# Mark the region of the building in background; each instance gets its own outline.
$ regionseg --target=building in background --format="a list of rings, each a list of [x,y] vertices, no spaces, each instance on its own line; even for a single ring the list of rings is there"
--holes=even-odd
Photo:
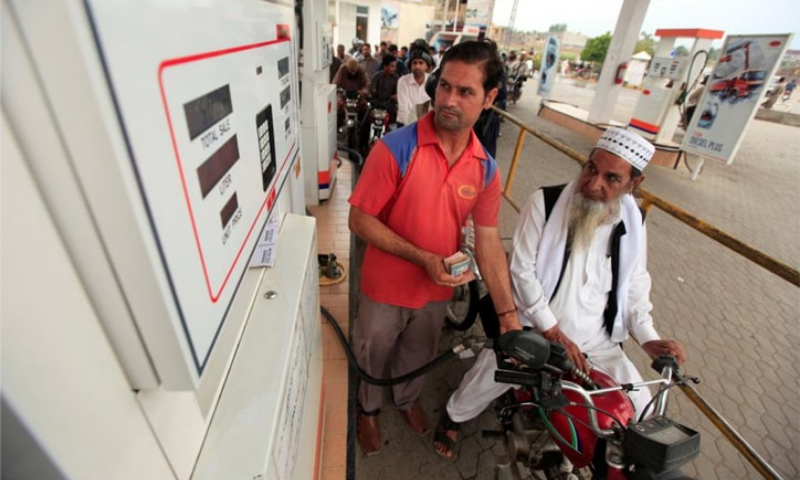
[[[355,37],[372,45],[385,41],[401,46],[406,46],[418,38],[425,38],[429,23],[435,16],[439,2],[435,0],[395,0],[391,1],[369,0],[358,0],[348,1],[330,0],[329,7],[331,14],[330,22],[333,26],[333,38],[335,44],[343,44],[349,50]]]
[[[529,52],[533,51],[536,58],[540,58],[540,53],[545,47],[548,35],[553,35],[558,39],[560,47],[560,57],[573,59],[578,57],[588,41],[588,36],[578,33],[566,31],[556,32],[539,32],[535,31],[529,32],[514,30],[510,32],[508,44],[504,44],[506,37],[508,27],[496,25],[492,25],[488,30],[487,36],[498,43],[502,49],[507,51],[514,50],[518,51],[522,50]]]
[[[784,55],[779,66],[778,74],[788,77],[787,80],[791,78],[800,78],[800,50],[787,50]]]

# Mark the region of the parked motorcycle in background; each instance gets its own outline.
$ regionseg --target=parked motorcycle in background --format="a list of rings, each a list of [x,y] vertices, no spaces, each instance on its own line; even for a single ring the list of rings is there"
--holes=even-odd
[[[524,83],[527,79],[527,77],[516,76],[509,78],[507,84],[508,97],[515,105],[520,98],[522,93],[522,88]]]
[[[368,115],[369,121],[369,134],[366,146],[367,150],[371,149],[374,144],[388,132],[390,119],[387,102],[382,101],[372,98],[368,99],[369,111]]]
[[[337,89],[339,116],[343,112],[343,120],[338,121],[338,137],[339,143],[345,145],[351,149],[357,149],[359,135],[358,106],[361,96],[359,92],[355,90],[349,90]]]

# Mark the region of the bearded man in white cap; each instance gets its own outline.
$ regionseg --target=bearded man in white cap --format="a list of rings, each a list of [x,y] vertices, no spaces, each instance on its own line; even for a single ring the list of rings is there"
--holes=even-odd
[[[546,339],[564,346],[570,359],[585,373],[595,365],[602,367],[621,383],[641,383],[642,377],[619,345],[631,334],[649,356],[670,355],[682,364],[686,355],[681,343],[670,340],[661,340],[653,325],[649,295],[651,280],[646,268],[646,231],[643,215],[631,194],[643,181],[642,171],[654,154],[655,148],[639,135],[611,126],[599,139],[577,179],[566,185],[542,188],[530,196],[520,214],[513,240],[510,263],[517,317],[521,324],[541,333]],[[438,454],[449,459],[456,453],[459,424],[476,417],[512,385],[495,382],[496,357],[493,351],[484,350],[448,401],[446,411],[434,438],[434,446]],[[652,397],[647,387],[629,393],[638,417]],[[499,312],[500,317],[511,312]]]

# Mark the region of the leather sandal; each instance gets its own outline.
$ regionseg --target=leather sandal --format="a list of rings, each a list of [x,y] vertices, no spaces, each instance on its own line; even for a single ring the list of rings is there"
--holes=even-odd
[[[423,409],[416,400],[410,409],[404,410],[400,410],[401,415],[413,432],[417,435],[421,437],[430,432],[431,426]]]
[[[357,435],[358,441],[366,456],[370,456],[379,454],[381,450],[381,441],[380,428],[378,419],[379,409],[371,412],[365,412],[359,411],[357,415]]]
[[[458,458],[461,440],[460,429],[461,424],[453,421],[447,413],[446,409],[444,409],[442,416],[434,434],[433,441],[434,452],[446,461],[455,462]],[[450,432],[456,432],[456,438],[452,439],[448,434]],[[440,452],[439,445],[444,446],[444,453]],[[447,454],[449,451],[449,457]]]

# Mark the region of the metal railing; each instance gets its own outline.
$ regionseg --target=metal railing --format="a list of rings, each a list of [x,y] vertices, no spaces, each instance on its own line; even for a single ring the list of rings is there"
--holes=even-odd
[[[636,193],[642,200],[641,206],[646,212],[654,206],[735,252],[796,286],[800,286],[800,273],[795,269],[771,257],[725,232],[705,222],[654,194],[640,188]],[[767,479],[782,480],[781,476],[694,388],[689,385],[681,385],[682,390],[686,395],[762,476]],[[495,112],[520,128],[516,146],[502,194],[512,207],[518,212],[522,209],[510,194],[526,135],[530,134],[583,165],[588,159],[587,155],[580,153],[547,134],[535,130],[516,117],[493,106]]]

